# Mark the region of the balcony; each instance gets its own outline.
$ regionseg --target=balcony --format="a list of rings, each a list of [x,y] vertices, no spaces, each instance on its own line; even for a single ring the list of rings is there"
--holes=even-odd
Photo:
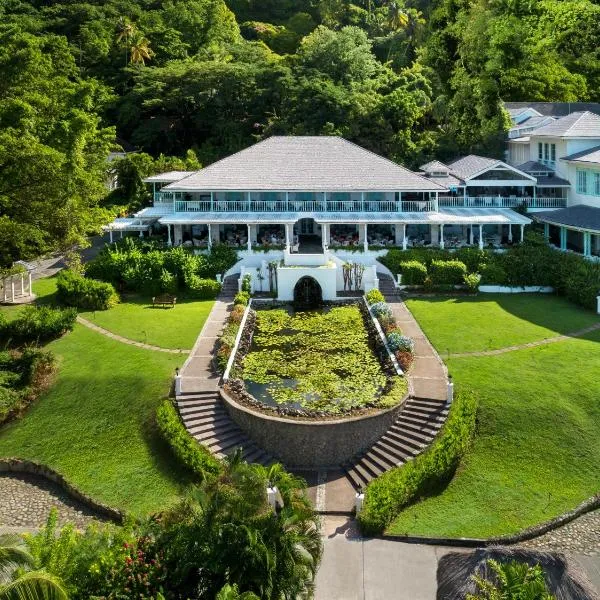
[[[524,204],[528,209],[552,209],[563,208],[567,206],[567,199],[556,197],[520,197],[512,196],[508,197],[496,196],[483,196],[473,197],[469,196],[465,197],[460,196],[456,197],[452,196],[439,196],[439,208],[516,208]]]
[[[290,200],[286,201],[236,200],[185,200],[175,200],[170,206],[174,206],[174,212],[262,212],[267,212],[279,213],[283,212],[300,213],[354,213],[393,212],[431,212],[435,210],[435,202],[431,200],[415,201],[360,201]],[[165,205],[168,203],[163,201],[160,205]],[[155,206],[159,203],[155,202]]]

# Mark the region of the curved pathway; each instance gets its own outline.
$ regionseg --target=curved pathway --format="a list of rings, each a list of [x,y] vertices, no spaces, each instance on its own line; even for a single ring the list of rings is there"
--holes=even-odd
[[[584,329],[540,340],[519,345],[511,346],[493,350],[461,353],[451,353],[447,355],[450,358],[456,358],[498,355],[519,350],[526,349],[551,344],[568,340],[568,339],[582,337],[587,334],[600,329],[600,323],[597,323]]]
[[[51,510],[54,506],[58,512],[58,525],[72,523],[78,528],[84,528],[92,522],[102,522],[106,520],[86,506],[70,497],[60,486],[40,476],[24,473],[0,473],[0,532],[23,532],[37,529],[44,526]]]
[[[77,322],[86,327],[92,330],[116,341],[148,350],[174,354],[186,354],[191,351],[188,349],[170,349],[135,341],[116,334],[97,325],[78,315],[77,318]]]

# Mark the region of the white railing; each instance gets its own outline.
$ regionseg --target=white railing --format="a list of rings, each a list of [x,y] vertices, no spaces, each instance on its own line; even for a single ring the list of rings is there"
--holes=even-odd
[[[211,211],[211,205],[210,201],[191,201],[175,200],[175,212],[206,212]]]
[[[435,210],[435,203],[432,201],[402,201],[401,206],[402,212],[431,212]]]
[[[467,197],[439,196],[439,207],[468,208],[487,208],[491,207],[500,208],[516,208],[524,204],[528,208],[564,208],[567,204],[567,198],[545,197],[537,197],[539,198],[508,196],[510,197],[492,196]]]
[[[359,201],[327,201],[327,212],[362,212],[363,208],[366,203]]]
[[[158,202],[171,202],[175,199],[175,195],[174,192],[158,191],[156,191],[153,198],[155,203]]]

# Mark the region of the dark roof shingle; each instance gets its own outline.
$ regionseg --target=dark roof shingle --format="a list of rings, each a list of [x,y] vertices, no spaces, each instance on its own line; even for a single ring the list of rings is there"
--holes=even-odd
[[[570,207],[554,211],[545,211],[532,214],[533,218],[538,221],[552,224],[568,226],[595,232],[600,232],[600,208],[582,204],[578,204]]]

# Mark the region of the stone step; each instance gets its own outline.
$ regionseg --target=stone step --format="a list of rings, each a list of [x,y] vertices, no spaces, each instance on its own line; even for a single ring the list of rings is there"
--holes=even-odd
[[[434,412],[430,412],[413,407],[408,407],[403,409],[401,414],[424,420],[425,421],[436,421],[443,422],[445,419],[448,412],[449,411],[445,410]]]
[[[406,444],[404,439],[393,432],[387,431],[379,440],[384,443],[384,445],[391,449],[393,448],[396,452],[400,454],[403,459],[411,458],[419,452],[414,446]]]
[[[415,425],[415,426],[426,427],[439,428],[443,422],[432,419],[426,419],[421,416],[414,415],[403,411],[399,416],[396,422],[400,421]]]
[[[210,399],[202,399],[186,401],[177,401],[177,407],[182,415],[191,411],[196,410],[201,410],[218,406],[222,405],[219,397]]]
[[[190,427],[186,426],[188,432],[198,439],[197,436],[215,436],[228,431],[233,427],[238,427],[228,416],[218,422],[207,422],[196,426]]]
[[[226,444],[228,440],[239,438],[240,435],[243,435],[240,429],[232,421],[232,426],[228,429],[220,432],[208,431],[200,434],[192,436],[198,441],[209,448],[213,452],[221,450],[222,446]]]
[[[394,424],[388,430],[386,433],[387,434],[395,437],[408,447],[414,448],[416,452],[420,452],[427,445],[428,441],[419,440],[407,435],[406,434],[402,427]]]
[[[348,475],[349,475],[354,487],[357,489],[365,488],[366,486],[374,477],[358,462],[354,464],[351,468],[347,470]]]
[[[384,442],[378,441],[369,449],[369,453],[379,456],[381,460],[388,464],[388,469],[394,468],[394,467],[404,463],[405,459],[396,449],[388,446]]]
[[[190,430],[205,424],[211,424],[216,426],[231,419],[224,409],[211,414],[202,414],[191,416],[187,416],[183,420],[184,425]]]
[[[406,424],[400,423],[399,424],[395,423],[394,425],[397,425],[403,436],[408,439],[413,439],[417,443],[426,445],[431,442],[431,441],[438,431],[429,431],[419,430],[415,431],[409,428]]]
[[[448,409],[448,408],[445,402],[432,400],[433,401],[427,401],[421,400],[411,399],[406,403],[406,407],[410,407],[415,408],[421,410],[432,412],[440,412]]]
[[[195,415],[200,415],[209,414],[212,412],[219,410],[223,411],[224,409],[220,402],[215,402],[213,403],[208,403],[192,406],[178,407],[182,419]]]

